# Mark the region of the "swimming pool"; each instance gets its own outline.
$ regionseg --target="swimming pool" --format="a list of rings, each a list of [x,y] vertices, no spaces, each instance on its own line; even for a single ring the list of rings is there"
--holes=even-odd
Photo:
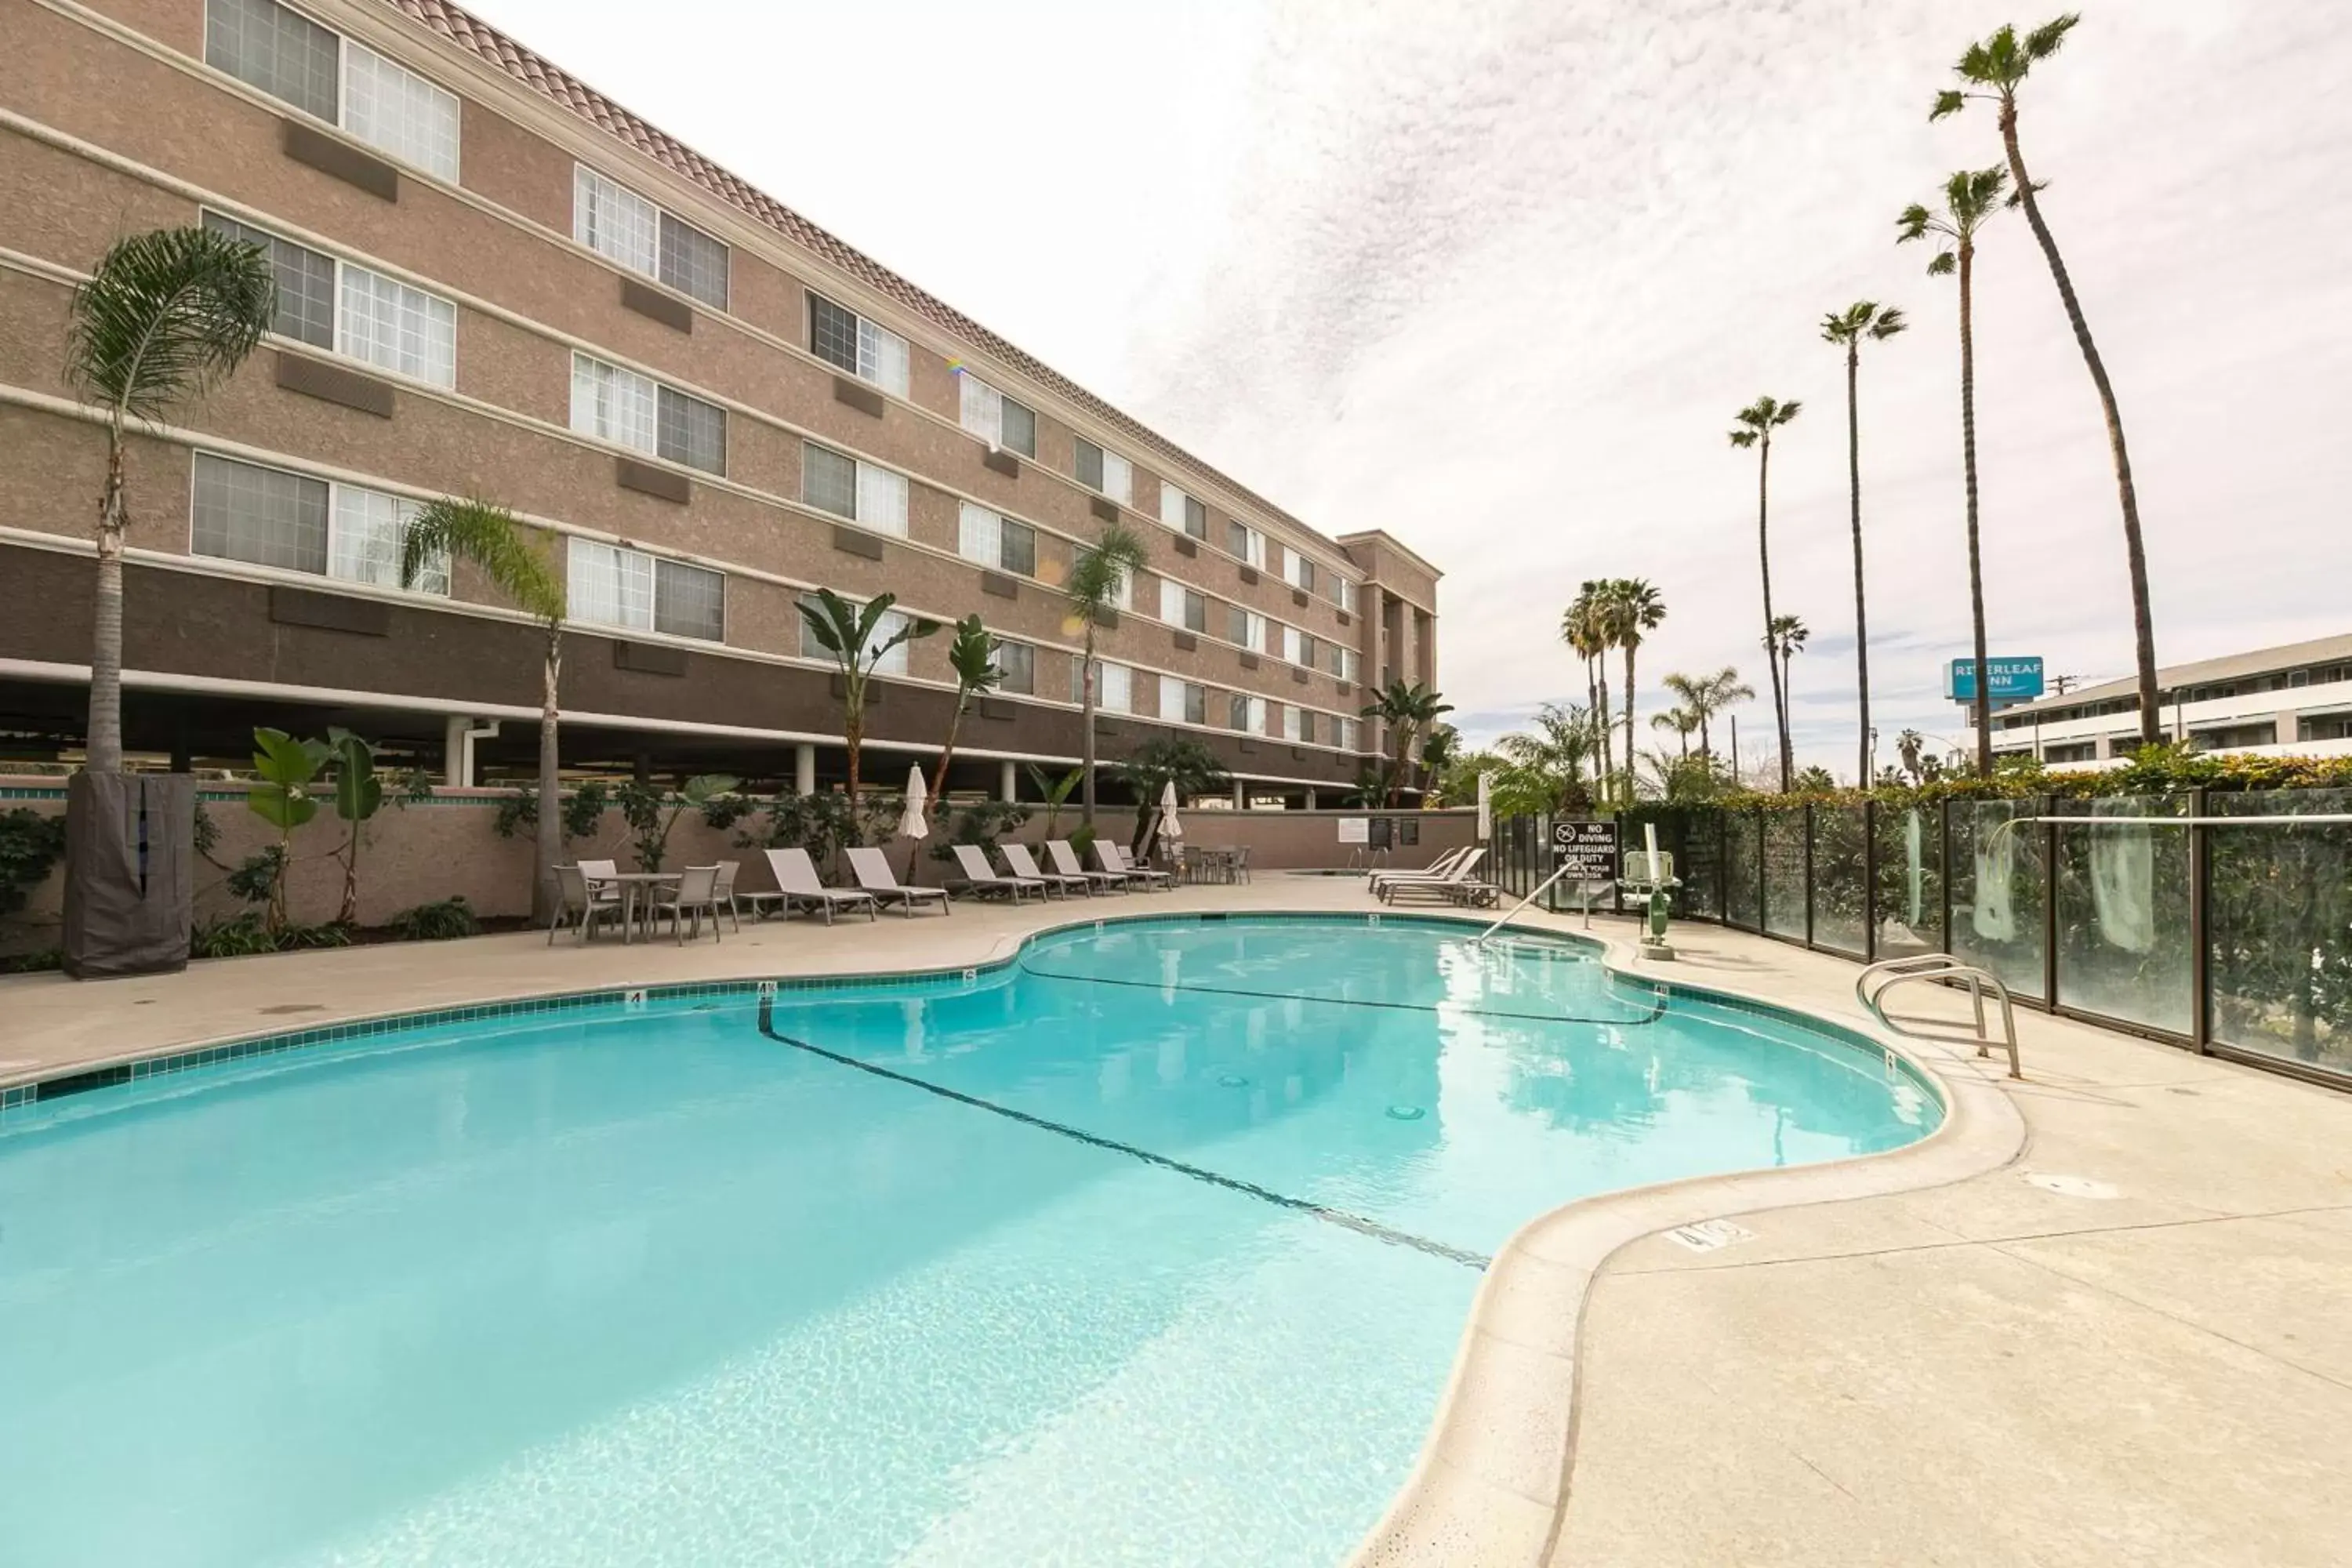
[[[1586,945],[1527,940],[1478,950],[1462,925],[1405,919],[1193,918],[1091,924],[1034,940],[1001,968],[914,980],[616,1000],[392,1031],[44,1101],[0,1124],[0,1447],[10,1564],[746,1563],[833,1564],[1331,1564],[1347,1554],[1412,1467],[1486,1259],[1526,1219],[1574,1197],[1664,1179],[1891,1149],[1932,1131],[1941,1107],[1926,1083],[1858,1043],[1760,1013],[1611,977]]]

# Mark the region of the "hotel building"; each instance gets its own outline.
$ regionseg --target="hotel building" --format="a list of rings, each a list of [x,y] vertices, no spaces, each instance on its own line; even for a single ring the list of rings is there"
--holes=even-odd
[[[2352,755],[2352,634],[2267,648],[2158,670],[2162,733],[2196,750],[2273,756]],[[2139,743],[2136,682],[2124,678],[2000,709],[1991,718],[1995,755],[2033,755],[2051,764],[2095,764],[2126,757]]]
[[[92,622],[92,527],[104,469],[104,426],[63,374],[69,298],[114,240],[142,230],[202,223],[264,247],[278,283],[274,331],[232,382],[131,441],[124,701],[128,746],[182,765],[245,756],[256,723],[310,733],[341,723],[468,784],[532,772],[541,677],[538,634],[464,565],[410,592],[397,584],[396,540],[414,508],[444,494],[494,500],[541,531],[569,580],[562,705],[565,766],[668,776],[717,768],[806,791],[843,773],[837,676],[803,631],[795,602],[822,586],[946,623],[977,611],[998,637],[1005,687],[966,718],[952,788],[1009,793],[1027,763],[1066,769],[1080,754],[1076,633],[1057,584],[1104,523],[1130,521],[1150,557],[1099,639],[1101,761],[1169,732],[1207,743],[1253,799],[1334,805],[1387,739],[1359,712],[1387,678],[1435,683],[1435,568],[1382,531],[1318,532],[520,45],[437,0],[0,0],[0,755],[70,759],[81,745]],[[945,633],[890,654],[867,715],[868,778],[938,752],[953,703]]]

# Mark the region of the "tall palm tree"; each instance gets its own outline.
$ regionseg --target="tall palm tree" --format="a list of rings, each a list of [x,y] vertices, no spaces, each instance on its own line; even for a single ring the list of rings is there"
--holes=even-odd
[[[1899,309],[1864,300],[1823,318],[1822,338],[1844,350],[1848,413],[1850,504],[1854,576],[1857,672],[1860,731],[1858,776],[1866,787],[1870,775],[1871,735],[1864,560],[1859,473],[1858,376],[1860,347],[1864,340],[1883,342],[1908,327]]]
[[[1635,783],[1636,655],[1646,632],[1656,629],[1666,615],[1666,606],[1656,588],[1645,579],[1612,579],[1607,589],[1608,621],[1614,643],[1624,654],[1623,732],[1625,742],[1625,763],[1622,782],[1623,798],[1630,804],[1633,798]]]
[[[1607,699],[1604,657],[1610,647],[1600,603],[1603,583],[1588,579],[1581,584],[1576,598],[1562,615],[1560,637],[1583,659],[1588,683],[1587,717],[1602,746],[1584,748],[1592,763],[1596,787],[1604,787],[1609,763],[1607,738],[1610,710]]]
[[[2020,37],[2012,26],[2004,26],[1986,40],[1970,45],[1953,69],[1969,89],[1939,91],[1931,110],[1931,121],[1957,112],[1972,98],[1997,104],[1997,121],[2017,200],[2043,254],[2100,402],[2107,428],[2123,518],[2133,604],[2141,745],[2157,745],[2161,740],[2157,669],[2144,543],[2125,434],[2116,395],[2067,270],[2038,202],[2039,189],[2024,165],[2018,132],[2018,90],[2035,65],[2053,58],[2080,18],[2070,12]],[[1980,687],[1990,677],[1981,662],[1977,674]]]
[[[1790,768],[1790,661],[1804,647],[1810,637],[1809,629],[1798,616],[1785,615],[1773,618],[1766,642],[1769,661],[1775,666],[1774,685],[1779,723],[1783,745],[1782,766],[1783,794],[1791,787],[1793,775]]]
[[[131,236],[112,246],[72,299],[66,372],[70,385],[106,412],[107,470],[99,509],[93,638],[85,765],[90,773],[121,773],[123,747],[121,708],[123,611],[123,560],[128,513],[124,477],[125,430],[132,421],[153,422],[226,379],[257,345],[274,318],[276,283],[260,247],[201,227],[179,227]]]
[[[1148,552],[1140,536],[1122,522],[1107,524],[1094,542],[1078,552],[1063,590],[1072,616],[1084,628],[1081,673],[1082,739],[1082,824],[1093,826],[1097,800],[1095,710],[1097,694],[1097,632],[1101,621],[1116,613],[1125,584],[1148,563]]]
[[[1766,647],[1773,647],[1775,618],[1772,613],[1769,551],[1769,464],[1772,432],[1790,424],[1801,413],[1801,404],[1796,401],[1783,402],[1763,395],[1738,413],[1728,438],[1735,448],[1757,448],[1759,455],[1759,539]],[[1784,792],[1790,786],[1793,773],[1792,754],[1786,707],[1780,689],[1780,670],[1776,662],[1772,667],[1775,713],[1778,721],[1781,782]]]
[[[401,582],[413,588],[425,574],[444,573],[454,559],[471,563],[501,597],[539,622],[543,639],[542,688],[535,832],[534,910],[541,917],[549,914],[554,896],[551,869],[562,860],[562,820],[560,801],[558,724],[562,630],[567,613],[566,584],[545,549],[509,511],[485,500],[445,498],[428,504],[404,529],[401,542]]]
[[[865,710],[870,679],[881,659],[898,647],[938,633],[940,623],[926,618],[899,616],[897,625],[884,633],[897,600],[892,593],[879,594],[861,606],[825,588],[819,588],[813,602],[805,597],[797,602],[800,613],[812,637],[835,659],[841,678],[847,771],[847,800],[851,822],[856,824],[861,789],[861,763]]]
[[[1946,181],[1943,211],[1935,213],[1920,203],[1906,207],[1897,221],[1897,244],[1934,235],[1941,247],[1927,268],[1930,276],[1958,275],[1961,402],[1967,533],[1975,669],[1979,672],[1974,699],[1978,776],[1990,778],[1992,770],[1988,668],[1988,647],[1981,567],[1974,405],[1972,287],[1976,237],[1980,226],[2006,205],[2007,174],[1996,165],[1978,171],[1956,171]]]
[[[1361,710],[1361,717],[1376,719],[1391,727],[1395,755],[1388,784],[1388,804],[1392,808],[1400,804],[1402,786],[1410,770],[1414,739],[1442,715],[1454,710],[1453,705],[1442,701],[1441,694],[1422,684],[1395,679]]]

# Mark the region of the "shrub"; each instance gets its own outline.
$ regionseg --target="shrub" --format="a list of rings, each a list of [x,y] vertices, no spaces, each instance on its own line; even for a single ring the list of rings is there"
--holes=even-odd
[[[192,956],[198,958],[222,958],[242,956],[275,951],[277,944],[258,911],[250,911],[195,928],[191,943]]]
[[[393,916],[386,928],[403,941],[444,941],[477,935],[480,926],[464,896],[455,896],[445,900],[416,906]]]
[[[0,956],[0,973],[19,973],[55,971],[62,968],[63,958],[62,950],[58,948],[46,948],[18,954]]]

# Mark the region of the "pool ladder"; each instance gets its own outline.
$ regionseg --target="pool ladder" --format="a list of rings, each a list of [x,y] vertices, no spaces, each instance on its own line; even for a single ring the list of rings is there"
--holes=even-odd
[[[1906,982],[1924,981],[1967,985],[1972,1004],[1974,1033],[1979,1058],[1990,1055],[1984,995],[1989,987],[1999,1000],[2011,1079],[2022,1079],[2011,997],[2000,978],[1984,969],[1962,963],[1948,953],[1934,952],[1884,961],[1864,967],[1855,982],[1855,999],[1888,1031],[1910,1037],[1949,1040],[1950,1037],[1933,1026],[1950,1021],[1921,1017],[1889,1016],[1883,1001],[1886,994]]]

